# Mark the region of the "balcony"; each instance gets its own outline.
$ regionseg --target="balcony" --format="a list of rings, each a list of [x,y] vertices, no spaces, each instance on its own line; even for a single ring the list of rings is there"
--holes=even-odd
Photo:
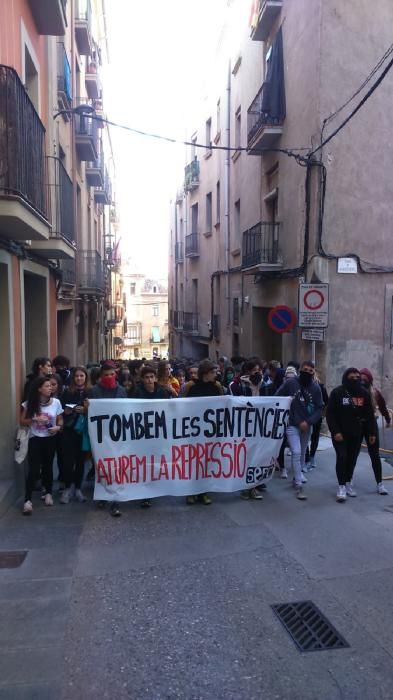
[[[42,35],[60,36],[64,36],[67,24],[66,19],[66,8],[67,0],[28,0],[38,33]]]
[[[75,258],[75,238],[73,192],[73,184],[59,158],[47,156],[46,160],[48,177],[48,200],[51,229],[49,240],[45,241],[32,241],[31,248],[36,254],[48,259]]]
[[[100,294],[102,295],[105,289],[105,283],[103,271],[103,267],[101,257],[96,251],[90,250],[78,250],[77,253],[78,277],[78,284],[81,294]]]
[[[199,326],[198,313],[192,312],[184,312],[183,329],[185,332],[194,333],[198,334]]]
[[[87,93],[90,99],[98,99],[101,94],[101,82],[97,70],[97,64],[95,60],[91,60],[87,68],[85,75],[85,84]]]
[[[242,250],[242,268],[245,272],[249,271],[251,274],[268,269],[274,270],[282,268],[282,261],[279,254],[279,241],[280,223],[262,222],[243,233]]]
[[[70,110],[72,107],[72,77],[71,68],[63,42],[57,42],[57,84],[58,104],[59,110]],[[65,118],[68,122],[70,116],[64,115]]]
[[[195,232],[190,234],[185,237],[185,256],[189,258],[199,257],[199,234]]]
[[[199,162],[195,156],[195,159],[185,167],[185,174],[184,189],[186,192],[190,192],[194,190],[199,186],[200,182],[199,183],[200,167]]]
[[[277,19],[282,9],[283,4],[283,0],[260,0],[258,10],[253,21],[251,32],[251,38],[256,41],[266,41],[271,33],[273,26]]]
[[[107,322],[108,327],[115,328],[119,324],[123,323],[124,317],[124,309],[122,304],[118,304],[114,303],[116,304],[112,304],[108,313]]]
[[[63,259],[65,260],[60,260],[61,280],[62,287],[67,286],[67,287],[71,286],[75,286],[76,282],[76,264],[75,260],[67,259]]]
[[[75,140],[77,153],[80,159],[80,160],[89,162],[97,160],[98,155],[98,137],[97,124],[96,120],[89,117],[83,114],[74,114],[73,118],[75,126]],[[84,102],[84,100],[78,100],[79,104]]]
[[[220,337],[220,315],[216,314],[213,315],[212,324],[212,330],[213,338],[218,341],[219,341]]]
[[[175,198],[176,204],[180,204],[183,202],[184,194],[184,189],[179,189],[181,190],[177,190],[176,195],[176,200]]]
[[[262,86],[248,110],[247,124],[248,138],[247,146],[249,155],[257,155],[261,156],[261,149],[272,147],[281,136],[283,131],[283,123],[286,116],[272,116],[271,111],[265,108],[265,102],[269,88],[266,81]]]
[[[107,171],[105,168],[105,170],[103,186],[94,190],[94,198],[95,202],[105,205],[110,205],[112,201],[112,184]]]
[[[15,70],[0,64],[0,236],[12,240],[48,240],[50,227],[47,217],[47,196],[45,162],[45,130],[26,91]]]
[[[175,245],[175,263],[179,264],[184,262],[183,242],[176,242]]]
[[[127,330],[124,339],[124,345],[128,346],[133,346],[140,345],[142,341],[141,328],[139,325],[132,324],[127,324]]]
[[[100,156],[94,161],[87,163],[85,169],[85,174],[86,180],[89,186],[94,187],[103,187],[104,183],[105,176],[104,167],[104,159],[101,153]]]
[[[89,56],[92,54],[93,47],[91,29],[91,20],[92,16],[90,0],[77,0],[75,18],[75,37],[80,55]]]

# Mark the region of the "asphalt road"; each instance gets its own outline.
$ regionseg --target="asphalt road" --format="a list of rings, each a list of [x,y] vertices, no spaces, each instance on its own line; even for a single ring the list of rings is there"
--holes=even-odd
[[[318,467],[309,477],[307,502],[297,502],[289,482],[275,478],[262,502],[244,502],[237,495],[215,496],[212,506],[186,506],[183,499],[160,498],[149,511],[132,504],[125,505],[122,518],[115,520],[89,503],[46,508],[38,503],[32,518],[21,517],[19,508],[12,508],[0,521],[0,550],[28,550],[24,563],[17,569],[0,569],[0,700],[128,700],[288,700],[392,700],[393,694],[393,607],[391,600],[393,565],[393,496],[378,496],[367,455],[361,455],[356,474],[358,497],[340,505],[335,502],[334,454],[329,448],[318,454]],[[304,600],[313,600],[349,643],[347,649],[300,653],[272,611],[271,604]],[[393,467],[385,464],[385,472],[393,474]]]

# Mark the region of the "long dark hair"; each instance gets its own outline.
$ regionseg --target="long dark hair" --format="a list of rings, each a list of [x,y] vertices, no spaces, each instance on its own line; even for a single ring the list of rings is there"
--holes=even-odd
[[[83,389],[84,391],[90,388],[89,374],[87,368],[82,365],[77,365],[72,369],[71,378],[69,389],[70,392],[75,393],[79,391],[79,387],[76,386],[75,381],[75,375],[77,371],[82,372],[85,376],[85,383]]]
[[[50,382],[50,379],[43,377],[39,377],[34,379],[29,390],[29,393],[27,401],[26,413],[26,417],[31,418],[39,412],[40,408],[40,395],[39,390],[45,382]]]

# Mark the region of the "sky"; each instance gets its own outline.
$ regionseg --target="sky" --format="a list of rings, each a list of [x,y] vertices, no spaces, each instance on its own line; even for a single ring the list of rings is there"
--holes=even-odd
[[[135,0],[106,0],[109,48],[109,64],[103,72],[104,108],[108,119],[138,129],[162,135],[184,139],[186,135],[186,125],[192,120],[204,91],[211,61],[215,53],[223,20],[227,0]],[[120,220],[121,249],[123,261],[131,256],[140,269],[151,277],[167,278],[168,241],[170,216],[169,203],[182,184],[186,154],[184,147],[165,143],[156,139],[140,136],[112,127],[111,134],[114,150],[116,170],[115,190]]]

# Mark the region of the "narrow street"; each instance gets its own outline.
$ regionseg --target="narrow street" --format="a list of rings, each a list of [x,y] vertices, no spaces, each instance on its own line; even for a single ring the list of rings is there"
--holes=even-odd
[[[122,518],[114,519],[91,503],[47,508],[37,505],[32,518],[22,518],[19,506],[11,508],[0,521],[1,551],[27,550],[27,557],[19,568],[0,570],[0,700],[59,700],[108,698],[145,700],[274,700],[392,699],[393,613],[389,582],[393,573],[393,494],[383,498],[376,494],[367,455],[360,457],[355,479],[359,497],[336,504],[333,450],[318,452],[318,468],[309,475],[307,503],[295,500],[290,482],[275,478],[262,502],[243,502],[236,494],[215,496],[212,506],[186,506],[183,499],[160,498],[150,510],[142,510],[135,504],[125,504]],[[277,603],[312,600],[349,644],[349,648],[301,654],[269,606]],[[384,464],[385,474],[391,473],[391,466]]]

